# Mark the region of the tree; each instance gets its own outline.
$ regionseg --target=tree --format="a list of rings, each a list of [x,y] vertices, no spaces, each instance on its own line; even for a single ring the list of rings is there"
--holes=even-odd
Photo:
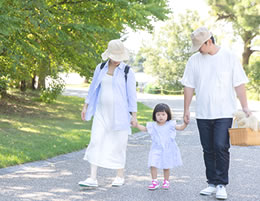
[[[260,100],[260,61],[259,57],[260,55],[252,55],[252,57],[250,59],[249,67],[249,71],[248,76],[250,80],[249,84],[248,89],[253,91],[255,92],[257,96],[256,99],[259,100]]]
[[[144,70],[145,72],[154,76],[157,78],[159,84],[163,89],[178,90],[182,89],[182,86],[179,81],[183,74],[186,63],[191,54],[189,50],[191,46],[190,33],[203,24],[196,12],[187,11],[184,15],[180,15],[179,18],[172,18],[166,22],[165,26],[162,27],[158,33],[154,33],[153,38],[153,42],[141,48],[141,53],[142,57],[147,59],[143,62]]]
[[[0,88],[6,91],[6,80],[17,82],[30,80],[37,75],[40,79],[40,84],[44,89],[44,81],[46,76],[50,75],[55,77],[59,71],[68,71],[72,70],[79,73],[87,78],[91,77],[96,64],[100,62],[100,55],[105,49],[109,40],[120,37],[123,33],[127,25],[135,30],[137,29],[152,29],[152,20],[165,20],[169,11],[167,7],[166,0],[94,0],[39,0],[35,1],[27,0],[0,0],[0,60],[1,71],[0,80],[0,84],[5,87]]]
[[[259,7],[259,2],[256,0],[207,0],[212,9],[212,15],[217,16],[217,20],[225,20],[232,23],[233,27],[236,32],[242,39],[244,43],[244,47],[243,58],[242,63],[245,68],[247,68],[249,63],[249,59],[253,52],[258,51],[253,48],[253,42],[255,38],[259,35],[260,31],[259,22],[260,22]]]

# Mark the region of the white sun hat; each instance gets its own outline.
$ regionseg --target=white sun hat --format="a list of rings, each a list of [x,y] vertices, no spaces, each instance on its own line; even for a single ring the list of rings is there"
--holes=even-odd
[[[123,43],[122,43],[120,39],[114,39],[116,40],[112,40],[108,43],[108,47],[102,55],[101,55],[103,60],[107,60],[109,58],[115,61],[121,61],[128,60],[129,58],[129,51],[125,48]]]
[[[193,32],[192,32],[191,36],[192,42],[192,46],[190,50],[190,52],[193,52],[198,51],[203,44],[204,43],[211,38],[212,34],[206,27],[201,27],[197,29]]]

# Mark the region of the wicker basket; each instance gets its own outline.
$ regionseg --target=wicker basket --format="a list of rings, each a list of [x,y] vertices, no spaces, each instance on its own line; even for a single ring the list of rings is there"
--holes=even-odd
[[[231,143],[232,145],[243,146],[253,146],[260,145],[260,131],[255,131],[250,128],[231,128],[230,127],[229,132]]]

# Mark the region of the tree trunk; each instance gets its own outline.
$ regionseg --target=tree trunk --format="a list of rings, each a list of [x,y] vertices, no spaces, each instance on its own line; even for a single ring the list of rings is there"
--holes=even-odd
[[[253,52],[250,48],[251,48],[250,46],[252,39],[252,33],[250,32],[246,32],[242,37],[242,38],[244,42],[244,50],[242,56],[242,64],[246,72],[248,72],[247,66],[248,67],[250,57]]]
[[[43,75],[39,77],[38,84],[38,89],[45,89],[46,87],[45,78],[47,78]]]
[[[22,91],[26,91],[26,80],[22,80],[20,84],[20,90]]]
[[[31,85],[32,89],[32,90],[36,90],[37,89],[36,84],[37,84],[36,81],[36,75],[34,75],[32,79]]]
[[[242,56],[242,64],[246,71],[248,70],[247,68],[249,63],[249,59],[251,55],[253,52],[250,48],[251,47],[246,44],[248,43],[245,43],[244,46],[244,50]]]
[[[7,93],[8,92],[4,89],[1,89],[0,91],[0,95],[1,97],[0,98],[2,98],[6,97]]]

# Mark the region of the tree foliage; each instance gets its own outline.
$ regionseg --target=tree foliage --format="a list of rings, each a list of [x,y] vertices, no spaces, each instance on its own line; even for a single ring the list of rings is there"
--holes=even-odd
[[[140,54],[146,60],[143,62],[144,70],[145,72],[152,75],[157,78],[160,86],[164,89],[171,90],[180,90],[182,87],[179,81],[181,79],[187,61],[191,54],[189,51],[191,44],[190,36],[191,32],[203,24],[199,17],[197,12],[186,11],[188,12],[182,15],[177,18],[172,17],[171,19],[166,22],[165,26],[162,27],[159,32],[155,32],[153,36],[153,45],[149,44],[141,48],[138,59],[140,60]]]
[[[224,20],[228,22],[231,22],[235,31],[242,39],[244,43],[243,61],[242,62],[245,68],[249,63],[250,57],[254,51],[257,51],[253,48],[254,42],[257,36],[259,36],[260,30],[260,10],[259,1],[255,0],[207,0],[212,9],[212,14],[217,16],[217,20]]]
[[[29,81],[37,75],[40,79],[40,83],[44,88],[44,81],[46,76],[56,76],[57,72],[73,70],[88,78],[92,76],[93,70],[96,65],[100,60],[100,55],[106,47],[109,40],[119,38],[123,33],[127,25],[133,29],[152,29],[151,19],[155,20],[164,20],[169,12],[167,7],[166,0],[133,0],[129,1],[123,0],[39,0],[35,1],[29,0],[0,0],[0,84],[4,83],[8,80],[16,84],[23,80]],[[2,89],[7,87],[0,87]],[[2,86],[8,86],[3,84]]]

